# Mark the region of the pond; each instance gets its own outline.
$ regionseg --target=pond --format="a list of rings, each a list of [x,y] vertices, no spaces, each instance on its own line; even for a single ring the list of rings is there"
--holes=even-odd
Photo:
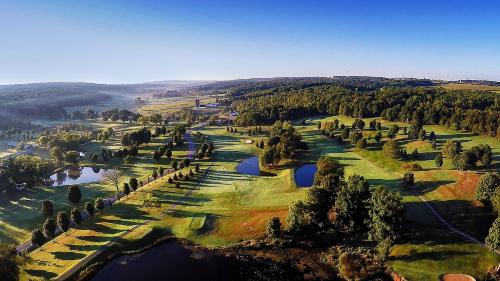
[[[259,160],[257,156],[252,156],[254,157],[251,157],[241,161],[236,167],[236,171],[241,174],[244,174],[256,176],[260,175],[260,173]]]
[[[313,184],[314,179],[317,169],[317,168],[316,164],[306,164],[296,169],[294,173],[294,179],[296,183],[299,187],[311,187]]]
[[[81,167],[77,168],[69,168],[54,174],[49,178],[55,182],[51,186],[59,186],[85,183],[96,182],[100,181],[101,177],[102,170],[98,168],[86,167]]]
[[[193,250],[186,247],[176,241],[169,241],[138,254],[122,256],[114,259],[97,272],[91,281],[106,281],[113,280],[130,281],[153,280],[185,281],[194,280],[217,280],[222,281],[237,280],[240,266],[234,259],[213,253],[207,250],[199,249]]]

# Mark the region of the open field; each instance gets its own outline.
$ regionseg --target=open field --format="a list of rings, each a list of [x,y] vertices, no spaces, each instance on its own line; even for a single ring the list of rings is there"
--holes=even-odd
[[[216,101],[214,96],[204,96],[190,96],[174,97],[155,99],[150,99],[146,100],[147,104],[139,108],[138,113],[145,115],[149,115],[160,112],[163,114],[167,114],[176,112],[183,108],[193,108],[195,105],[195,99],[200,99],[200,103],[204,104]]]
[[[459,90],[476,90],[491,91],[495,92],[500,93],[500,87],[496,86],[481,85],[469,84],[468,84],[446,83],[448,84],[441,84],[436,87],[442,87],[446,89]]]

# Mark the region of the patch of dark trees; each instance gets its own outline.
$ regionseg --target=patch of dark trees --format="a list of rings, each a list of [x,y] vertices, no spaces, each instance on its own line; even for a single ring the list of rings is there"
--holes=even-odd
[[[406,87],[386,87],[372,93],[356,93],[337,86],[322,86],[298,90],[282,91],[275,89],[249,94],[245,99],[236,100],[233,104],[239,112],[236,122],[237,125],[253,125],[270,124],[278,120],[289,120],[322,114],[335,115],[342,115],[359,118],[378,117],[391,121],[414,122],[421,124],[430,124],[443,125],[454,129],[492,136],[499,136],[500,132],[498,128],[500,116],[500,105],[498,96],[494,93],[479,91],[457,90],[447,90],[442,88]]]

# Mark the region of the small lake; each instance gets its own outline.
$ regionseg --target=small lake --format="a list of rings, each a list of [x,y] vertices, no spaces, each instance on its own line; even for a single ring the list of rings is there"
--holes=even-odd
[[[316,164],[306,164],[296,169],[294,173],[294,179],[296,183],[299,187],[311,187],[313,184],[314,179],[317,171],[317,167]]]
[[[66,169],[50,176],[50,177],[54,182],[52,186],[59,186],[85,183],[96,182],[100,181],[101,177],[102,169],[89,167],[81,167],[77,168],[72,168]]]
[[[211,281],[229,281],[238,279],[239,269],[239,265],[234,259],[212,253],[207,250],[199,250],[193,251],[185,247],[177,241],[169,241],[149,249],[142,253],[122,256],[114,259],[95,274],[91,281],[107,281],[111,280],[130,281],[155,280],[182,281],[202,280]]]
[[[260,174],[259,160],[257,156],[252,156],[254,157],[251,157],[241,161],[236,167],[236,171],[241,174],[253,175],[254,176],[259,176]]]

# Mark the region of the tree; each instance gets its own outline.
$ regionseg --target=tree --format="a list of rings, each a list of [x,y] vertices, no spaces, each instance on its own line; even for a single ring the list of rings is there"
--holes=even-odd
[[[57,215],[57,224],[61,231],[66,233],[68,231],[70,223],[70,219],[67,214],[66,212],[59,211]]]
[[[161,168],[158,168],[158,174],[161,176],[163,176],[165,171],[163,167],[159,167]]]
[[[33,230],[31,234],[31,243],[36,246],[42,246],[46,241],[45,237],[42,231],[38,228],[37,228]]]
[[[443,146],[442,151],[443,156],[453,159],[456,155],[460,153],[462,149],[461,144],[459,141],[448,139]]]
[[[123,186],[123,190],[122,192],[127,195],[127,199],[128,197],[128,196],[130,193],[130,187],[128,183],[124,183]]]
[[[395,138],[398,133],[400,129],[398,125],[396,124],[392,124],[388,132],[388,137],[391,139]]]
[[[137,190],[138,186],[138,182],[137,178],[133,177],[134,178],[130,178],[129,183],[129,187],[130,185],[131,190],[135,190],[133,191]]]
[[[171,159],[172,155],[172,150],[171,149],[167,149],[165,155],[167,159]]]
[[[71,219],[77,225],[81,223],[82,219],[82,217],[81,212],[77,209],[79,208],[73,208],[70,213]]]
[[[358,140],[356,144],[358,148],[363,149],[365,149],[367,146],[367,139],[365,138],[361,138],[363,139]]]
[[[85,209],[90,217],[92,217],[94,215],[95,211],[94,205],[90,202],[86,202],[85,207]]]
[[[435,132],[433,131],[431,131],[428,138],[429,138],[430,141],[435,143],[436,137]]]
[[[489,231],[488,235],[485,240],[485,243],[490,250],[496,251],[500,249],[500,218],[497,218],[494,222]]]
[[[414,183],[414,174],[410,172],[406,172],[403,177],[403,183],[407,185],[413,185]]]
[[[172,161],[171,166],[175,171],[178,169],[178,164],[177,160],[173,160],[175,161]]]
[[[480,201],[484,204],[489,204],[491,198],[496,191],[500,189],[500,172],[488,172],[480,177],[476,190],[475,194],[474,199]]]
[[[329,187],[321,186],[314,186],[308,189],[307,200],[307,210],[310,216],[310,226],[317,228],[321,228],[327,224],[328,218],[328,213],[331,208],[331,206],[335,203],[336,193],[337,190],[331,189]],[[335,191],[335,194],[331,194],[330,190],[331,191]]]
[[[19,279],[20,268],[15,248],[5,247],[0,247],[0,275],[3,281],[18,281]]]
[[[265,233],[267,237],[276,238],[281,236],[281,225],[280,218],[278,217],[271,217],[266,223],[266,228]]]
[[[338,183],[344,174],[344,170],[340,163],[331,157],[325,156],[321,156],[316,163],[317,171],[315,175],[314,181],[314,185],[321,185],[323,179],[327,177],[327,176],[331,176],[335,177],[335,182]]]
[[[289,208],[288,215],[286,221],[288,226],[288,230],[293,234],[299,234],[305,231],[309,223],[309,217],[306,205],[303,201],[299,200],[300,201],[290,203]]]
[[[102,211],[104,208],[104,203],[103,199],[99,197],[100,198],[95,199],[94,204],[95,209],[98,209],[96,210]]]
[[[439,153],[435,158],[435,164],[437,168],[441,168],[443,164],[443,158],[441,153]]]
[[[375,134],[374,138],[376,142],[380,142],[380,141],[382,137],[382,133],[379,131],[378,130]]]
[[[199,163],[196,163],[195,166],[195,172],[200,172],[200,167]]]
[[[398,144],[396,140],[392,140],[392,139],[386,142],[383,147],[383,153],[384,155],[393,159],[396,159],[400,157],[400,149]]]
[[[109,169],[111,170],[104,171],[101,177],[101,180],[105,182],[107,182],[115,186],[117,193],[119,193],[119,184],[120,180],[123,175],[123,172],[119,170],[115,169]]]
[[[48,200],[44,200],[43,202],[42,200],[42,205],[41,210],[43,215],[49,217],[47,216],[52,216],[53,212],[53,205],[52,201]]]
[[[336,199],[334,207],[339,223],[347,232],[351,232],[362,227],[366,218],[368,217],[368,201],[370,197],[369,184],[362,176],[354,174],[355,175],[350,176],[346,183],[341,186]]]
[[[80,157],[80,153],[76,151],[67,151],[65,155],[65,161],[69,163],[71,163],[77,165],[79,161]]]
[[[349,138],[349,134],[350,132],[348,127],[345,127],[341,132],[341,137],[345,140],[347,140]]]
[[[412,159],[415,161],[419,159],[419,156],[417,148],[415,148],[412,153]]]
[[[419,133],[419,138],[422,142],[423,141],[427,138],[426,131],[423,129],[421,129]]]
[[[80,188],[76,185],[72,185],[68,187],[67,193],[67,197],[70,202],[75,203],[75,204],[80,202],[82,196]]]
[[[191,163],[190,159],[185,158],[184,160],[183,158],[183,162],[185,167],[189,167]]]
[[[379,187],[373,192],[371,197],[369,214],[370,220],[370,227],[369,236],[371,240],[378,241],[380,242],[386,239],[390,239],[392,241],[396,241],[400,236],[402,232],[403,223],[405,212],[405,206],[402,197],[396,193],[388,191],[382,187]]]
[[[47,240],[50,240],[54,238],[55,237],[56,225],[55,221],[53,219],[49,218],[47,218],[43,225],[43,234]]]
[[[159,162],[161,158],[161,156],[159,152],[158,151],[154,151],[153,154],[153,159],[157,162]]]
[[[152,173],[152,177],[156,180],[156,179],[158,176],[158,174],[156,170],[155,169]]]
[[[467,170],[473,168],[475,165],[475,158],[473,154],[469,151],[466,151],[459,153],[453,157],[452,162],[453,166],[458,170]]]

